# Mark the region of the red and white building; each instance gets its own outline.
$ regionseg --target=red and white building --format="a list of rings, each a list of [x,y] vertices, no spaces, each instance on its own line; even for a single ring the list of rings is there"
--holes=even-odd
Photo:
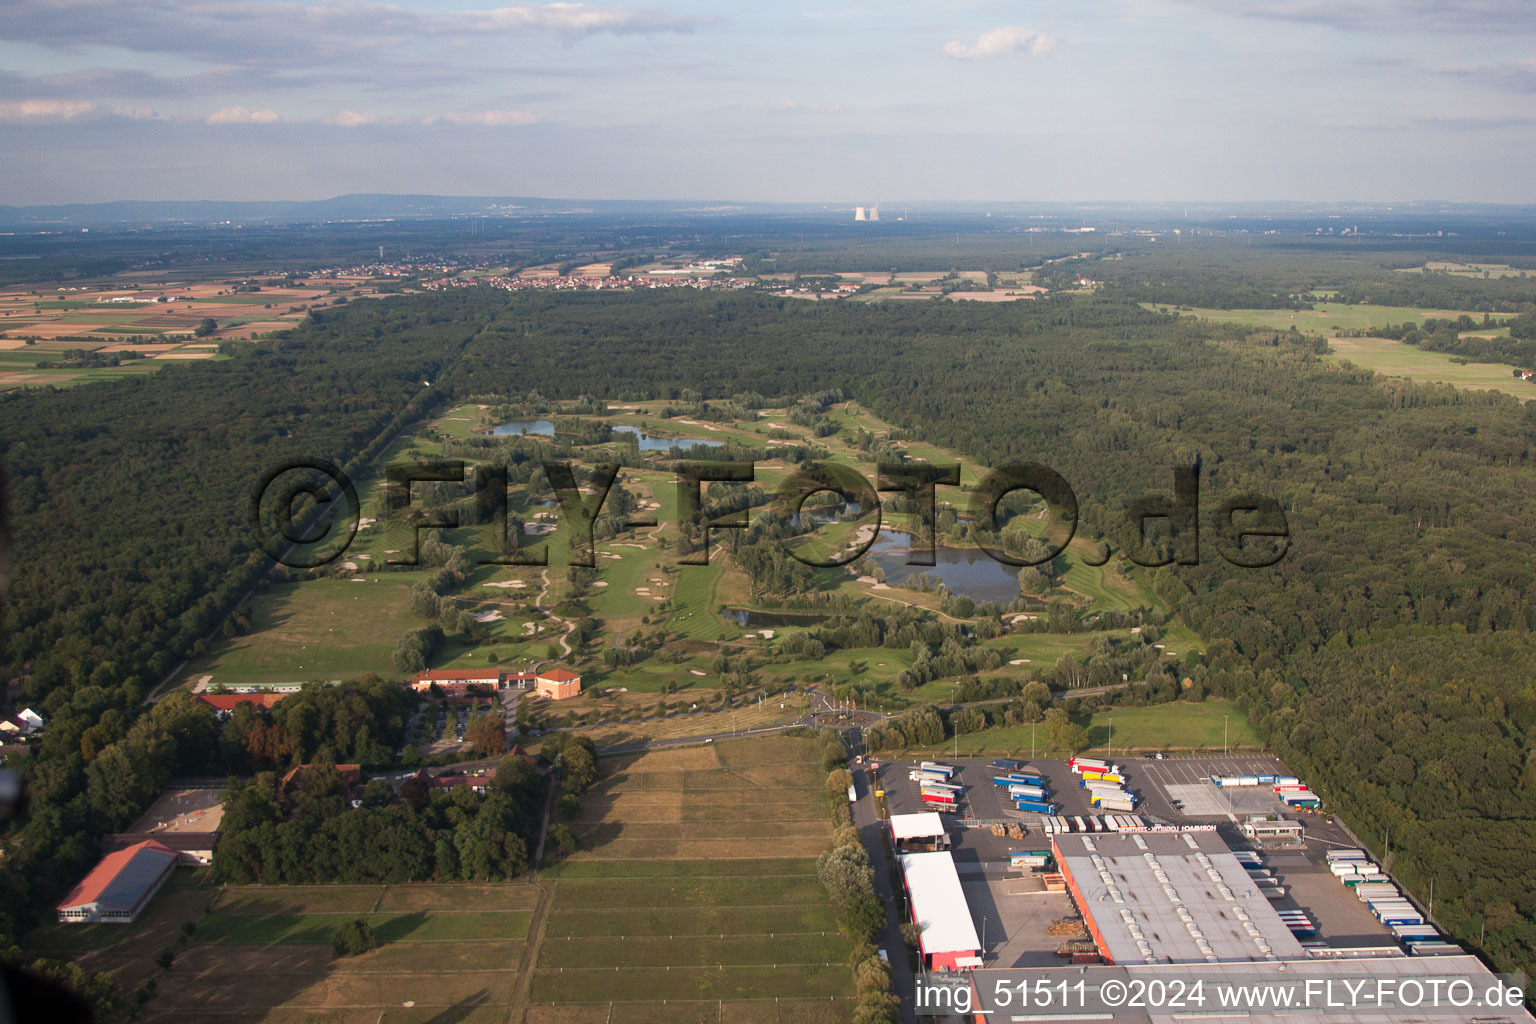
[[[509,674],[494,668],[465,670],[429,670],[417,673],[411,685],[413,690],[419,693],[430,692],[434,686],[447,696],[464,696],[475,690],[499,691],[509,682]]]
[[[131,923],[173,873],[179,859],[177,852],[156,841],[148,840],[108,855],[79,883],[57,907],[58,921],[62,923]]]
[[[227,718],[240,703],[249,703],[261,708],[271,708],[290,695],[286,693],[279,693],[262,692],[258,693],[214,694],[197,694],[197,700],[213,708],[220,718]]]
[[[534,688],[538,695],[553,700],[560,700],[579,695],[581,691],[582,679],[581,675],[564,668],[557,667],[540,671],[534,679]]]
[[[904,854],[898,856],[903,882],[908,894],[912,918],[919,930],[919,949],[925,968],[937,971],[953,971],[974,969],[982,966],[981,945],[951,853],[946,851]]]

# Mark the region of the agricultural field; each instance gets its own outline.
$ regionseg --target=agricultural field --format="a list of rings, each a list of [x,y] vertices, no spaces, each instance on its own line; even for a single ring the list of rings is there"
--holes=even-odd
[[[1504,278],[1508,277],[1525,278],[1532,275],[1532,271],[1499,263],[1467,263],[1444,261],[1430,261],[1420,267],[1402,268],[1398,272],[1407,274],[1418,273],[1439,273],[1457,277],[1482,279],[1487,278]]]
[[[569,823],[580,839],[582,849],[540,875],[553,894],[533,970],[526,1024],[577,1022],[844,1022],[851,1011],[850,947],[816,878],[815,859],[830,843],[831,832],[812,740],[778,735],[601,760],[600,776]]]
[[[1411,321],[1420,323],[1428,318],[1453,320],[1464,314],[1481,323],[1484,314],[1472,311],[1427,309],[1418,307],[1336,303],[1319,303],[1311,310],[1265,309],[1224,309],[1194,308],[1177,310],[1167,304],[1143,303],[1146,308],[1162,311],[1178,311],[1182,315],[1227,322],[1260,329],[1287,331],[1293,326],[1303,333],[1328,334],[1338,331],[1370,330]],[[1509,315],[1492,313],[1491,320],[1496,324]]]
[[[29,386],[67,386],[154,372],[173,362],[223,358],[217,353],[221,341],[256,338],[293,327],[314,307],[374,294],[373,286],[364,278],[322,278],[262,284],[259,291],[236,290],[247,286],[245,275],[215,281],[159,280],[131,273],[89,284],[58,289],[15,287],[0,290],[0,391]],[[217,326],[203,337],[194,334],[206,318]]]
[[[1426,350],[1391,339],[1377,338],[1336,338],[1330,338],[1331,358],[1348,362],[1386,376],[1403,377],[1421,383],[1448,383],[1460,388],[1499,391],[1524,399],[1536,399],[1536,385],[1513,378],[1510,367],[1504,364],[1456,362],[1450,354]]]
[[[86,966],[110,972],[130,993],[152,978],[155,994],[137,1019],[145,1021],[423,1021],[450,1018],[457,1021],[505,1021],[513,1009],[526,960],[529,927],[538,903],[537,889],[527,883],[212,887],[202,880],[202,872],[181,871],[133,925],[44,926],[28,937],[27,950],[72,958]],[[354,957],[337,958],[330,937],[340,923],[358,917],[369,921],[380,944],[377,950]],[[169,950],[171,966],[161,963]]]

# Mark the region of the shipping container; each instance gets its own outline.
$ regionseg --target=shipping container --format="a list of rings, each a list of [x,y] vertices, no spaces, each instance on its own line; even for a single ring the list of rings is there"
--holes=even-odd
[[[1051,853],[1047,851],[1022,851],[1010,853],[1010,865],[1014,867],[1047,867],[1051,860]]]
[[[1410,955],[1420,956],[1461,955],[1464,951],[1460,946],[1449,942],[1431,942],[1412,943],[1408,948]]]

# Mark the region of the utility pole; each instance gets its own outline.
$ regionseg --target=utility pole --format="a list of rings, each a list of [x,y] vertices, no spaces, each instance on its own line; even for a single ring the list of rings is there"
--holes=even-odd
[[[1108,721],[1109,729],[1106,751],[1106,759],[1112,757],[1113,722],[1113,720],[1111,716]]]
[[[1036,743],[1035,739],[1036,735],[1036,723],[1031,721],[1031,760],[1035,759],[1036,749]]]
[[[1224,757],[1226,757],[1228,752],[1228,723],[1229,715],[1224,715],[1224,736],[1223,747]]]

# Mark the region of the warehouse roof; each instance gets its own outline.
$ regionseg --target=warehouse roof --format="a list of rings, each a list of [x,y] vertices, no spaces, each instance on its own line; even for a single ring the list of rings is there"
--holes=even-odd
[[[945,836],[945,831],[942,816],[936,812],[891,815],[889,821],[893,837],[897,842],[917,839],[923,839]]]
[[[1116,963],[1202,963],[1304,959],[1305,950],[1246,871],[1214,831],[1054,836],[1058,864],[1075,894],[1101,950]]]
[[[947,851],[899,855],[899,861],[911,901],[913,916],[921,932],[921,947],[925,954],[979,951],[981,946],[951,854]]]
[[[96,903],[124,910],[131,910],[166,869],[177,861],[178,853],[151,839],[108,855],[57,905],[62,910],[87,904]]]

